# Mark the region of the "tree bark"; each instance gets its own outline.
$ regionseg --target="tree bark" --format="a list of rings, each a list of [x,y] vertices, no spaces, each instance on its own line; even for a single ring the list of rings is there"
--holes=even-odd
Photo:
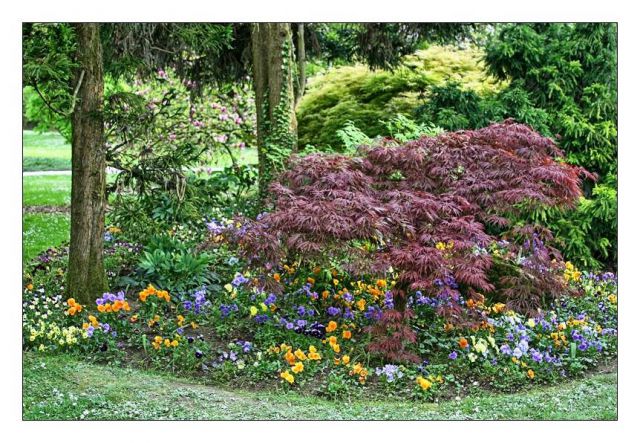
[[[262,197],[266,196],[269,183],[283,167],[286,159],[297,146],[297,123],[294,110],[295,102],[293,83],[293,47],[290,23],[257,23],[252,25],[252,44],[253,74],[257,120],[257,138],[259,165],[259,190]]]
[[[106,203],[105,190],[105,157],[103,127],[103,100],[104,90],[102,48],[100,40],[100,24],[76,24],[77,45],[77,61],[79,65],[75,77],[75,88],[79,84],[77,91],[77,98],[72,117],[72,178],[71,201],[71,228],[67,290],[69,296],[85,305],[98,297],[107,289],[106,276],[103,264],[103,240]]]

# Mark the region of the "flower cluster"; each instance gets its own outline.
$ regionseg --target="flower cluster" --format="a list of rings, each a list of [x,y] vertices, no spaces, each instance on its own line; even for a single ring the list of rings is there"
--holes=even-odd
[[[430,375],[426,377],[421,376],[417,376],[416,381],[417,385],[419,386],[421,390],[426,391],[430,389],[435,383],[440,383],[440,384],[444,383],[444,378],[440,375],[436,376]]]
[[[369,371],[360,363],[356,363],[348,367],[350,368],[349,372],[349,375],[353,376],[354,375],[358,377],[358,380],[360,384],[365,384],[366,381],[369,374]]]
[[[191,311],[196,314],[200,314],[205,307],[210,305],[210,302],[206,298],[206,291],[204,287],[192,294],[190,299],[183,300],[182,304],[183,308],[187,311]]]
[[[97,310],[101,313],[119,312],[121,310],[128,311],[132,310],[128,302],[125,298],[125,295],[123,291],[119,291],[116,295],[109,293],[104,293],[102,297],[96,299]]]
[[[282,343],[282,345],[270,347],[269,352],[276,355],[280,355],[285,362],[290,366],[290,368],[280,373],[280,377],[292,385],[295,381],[295,377],[288,371],[291,371],[295,374],[301,374],[305,369],[305,362],[320,361],[322,358],[316,347],[312,345],[308,347],[308,353],[299,348],[294,351],[292,346]]]
[[[139,292],[139,298],[143,303],[146,302],[148,297],[154,296],[161,300],[165,300],[166,302],[170,302],[171,298],[169,294],[166,290],[157,290],[153,285],[149,284],[147,288]]]
[[[95,316],[89,314],[88,318],[88,322],[83,322],[82,329],[86,331],[86,337],[93,337],[95,331],[99,329],[105,333],[111,332],[115,337],[116,332],[112,330],[110,323],[100,323]]]
[[[76,302],[74,298],[69,298],[66,303],[69,307],[67,311],[67,315],[73,316],[77,313],[81,312],[83,310],[83,306],[80,304]]]
[[[447,357],[451,360],[466,359],[470,364],[485,362],[495,366],[511,364],[520,369],[528,379],[533,380],[540,371],[547,373],[556,371],[566,376],[565,368],[574,367],[569,364],[583,357],[585,362],[593,361],[593,357],[598,355],[614,345],[617,332],[617,322],[615,314],[616,295],[608,291],[615,289],[602,283],[596,283],[597,290],[589,289],[589,277],[577,279],[572,276],[572,281],[584,281],[587,290],[584,296],[578,299],[568,298],[560,299],[551,310],[543,312],[536,317],[527,317],[512,311],[505,311],[503,305],[488,307],[479,305],[491,317],[471,334],[457,338],[456,347]],[[597,306],[588,313],[583,307]]]
[[[160,350],[164,344],[165,349],[166,348],[174,348],[178,346],[179,345],[178,336],[173,339],[168,338],[164,338],[161,336],[155,336],[152,345],[155,350]]]
[[[564,277],[567,282],[576,282],[580,280],[581,274],[577,268],[570,262],[566,262],[565,264]]]
[[[404,375],[402,371],[399,366],[390,364],[388,364],[380,368],[376,368],[375,373],[378,376],[385,376],[387,382],[392,383],[397,379],[401,379]]]

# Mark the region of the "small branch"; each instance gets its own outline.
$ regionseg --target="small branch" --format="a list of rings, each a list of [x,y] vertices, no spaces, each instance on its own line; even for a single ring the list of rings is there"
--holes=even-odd
[[[72,99],[71,105],[67,115],[71,115],[74,111],[76,102],[77,95],[81,86],[85,73],[83,69],[80,75],[80,77],[73,94]]]
[[[156,50],[170,54],[174,54],[176,53],[175,51],[171,51],[158,47],[151,45],[150,44],[149,48],[152,49]]]
[[[235,158],[232,152],[225,142],[224,144],[223,142],[223,146],[225,150],[226,150],[230,157],[232,162],[233,168],[237,170],[238,168],[238,166]]]
[[[49,102],[43,95],[40,91],[36,83],[34,81],[33,86],[35,90],[46,106],[53,112],[64,117],[68,116],[63,112],[54,108]]]

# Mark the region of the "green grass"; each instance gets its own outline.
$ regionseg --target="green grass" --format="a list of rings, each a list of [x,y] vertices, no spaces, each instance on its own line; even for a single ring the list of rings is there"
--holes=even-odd
[[[23,133],[23,171],[71,170],[71,147],[60,134],[53,132],[48,132],[40,134],[34,131],[26,130]],[[240,164],[258,164],[257,149],[249,148],[240,150],[236,150],[237,156],[237,162]],[[231,160],[225,152],[220,152],[215,155],[207,162],[210,167],[226,167],[232,164]]]
[[[41,176],[23,176],[23,206],[70,206],[71,184],[71,175],[43,175]]]
[[[23,263],[29,261],[48,248],[57,246],[64,242],[69,240],[70,226],[70,219],[68,215],[64,214],[56,214],[34,213],[32,214],[23,214]]]
[[[327,419],[344,420],[361,419],[404,420],[452,420],[467,419],[484,420],[507,419],[574,420],[615,420],[617,416],[617,379],[615,374],[601,374],[549,388],[539,388],[518,394],[498,394],[486,393],[456,401],[429,403],[390,401],[332,401],[290,392],[264,392],[234,391],[203,385],[191,380],[139,370],[95,365],[77,360],[70,356],[46,356],[26,352],[23,356],[23,420],[89,419],[93,420],[196,419],[204,420],[227,419]]]
[[[252,164],[258,164],[258,156],[257,149],[253,148],[246,148],[241,150],[235,150],[234,153],[236,157],[236,161],[239,165]],[[229,156],[223,153],[218,153],[220,154],[214,156],[206,162],[206,166],[222,168],[229,166],[232,166],[232,162]]]
[[[29,261],[48,248],[58,246],[63,242],[69,240],[70,220],[68,214],[52,213],[25,213],[23,217],[23,263]],[[71,177],[66,175],[56,175],[54,176],[29,176],[23,177],[23,206],[46,206],[62,207],[70,205]]]
[[[55,132],[49,132],[40,134],[33,131],[25,130],[23,133],[23,171],[67,170],[71,170],[71,146],[64,139],[61,135]]]

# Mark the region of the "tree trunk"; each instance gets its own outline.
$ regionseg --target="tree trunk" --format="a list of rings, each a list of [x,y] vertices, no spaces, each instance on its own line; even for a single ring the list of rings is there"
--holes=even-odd
[[[71,233],[67,290],[69,295],[85,305],[98,297],[107,289],[106,278],[103,263],[103,243],[105,208],[106,204],[105,191],[105,156],[103,134],[103,63],[99,24],[76,24],[77,45],[77,61],[79,65],[75,77],[75,84],[77,88],[77,98],[72,117],[72,178],[71,201]]]
[[[262,197],[266,197],[268,185],[283,167],[285,161],[297,145],[297,123],[294,110],[295,100],[293,82],[294,61],[291,29],[289,23],[257,23],[252,25],[252,47],[253,71],[257,121],[257,138],[259,165],[259,190]]]

